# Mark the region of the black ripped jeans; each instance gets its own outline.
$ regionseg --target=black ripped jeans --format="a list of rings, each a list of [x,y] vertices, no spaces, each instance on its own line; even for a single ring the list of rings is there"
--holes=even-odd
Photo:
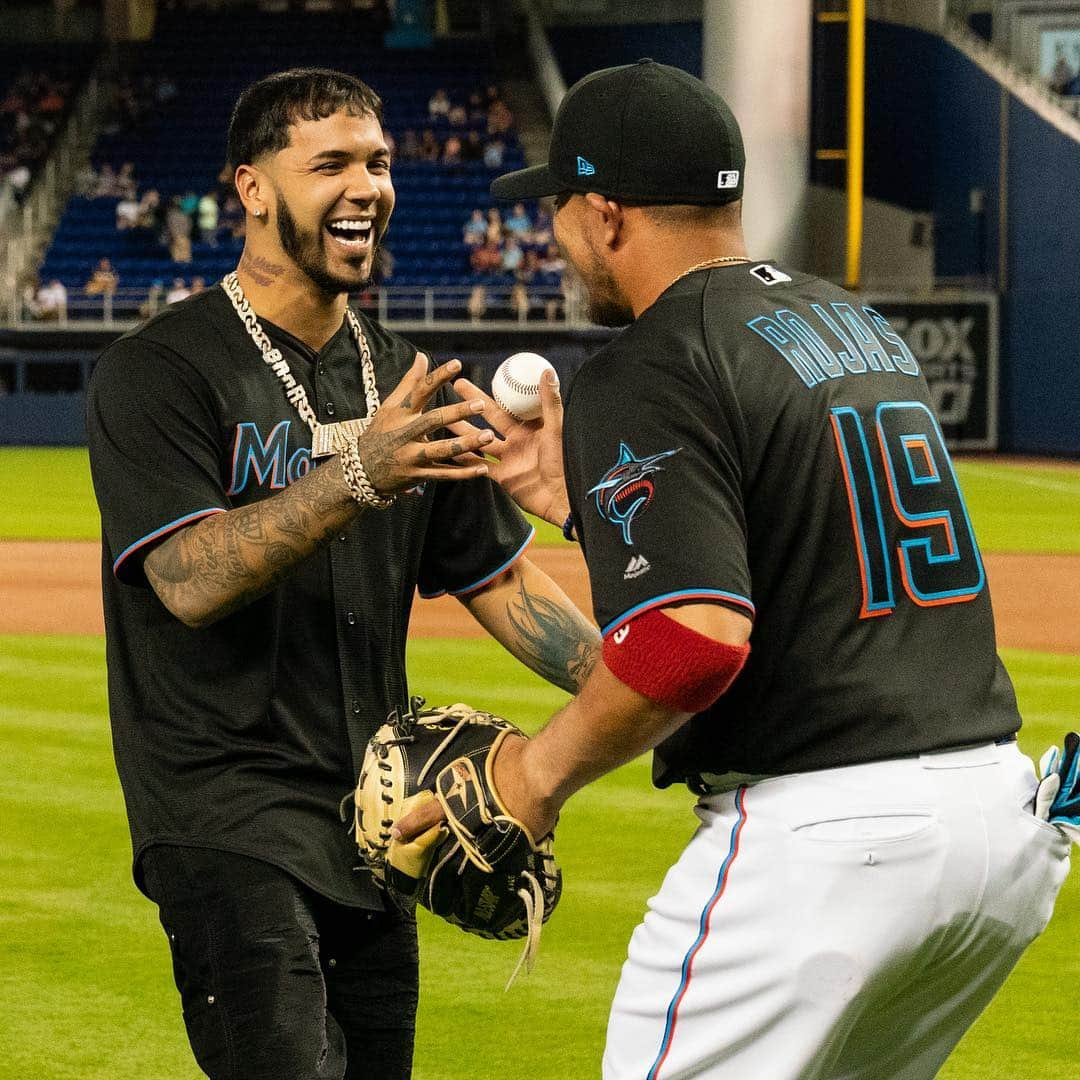
[[[141,856],[146,890],[159,907],[161,921],[170,941],[175,981],[180,992],[187,1035],[199,1066],[214,1080],[408,1080],[411,1070],[418,988],[417,930],[413,921],[343,906],[316,894],[282,870],[261,861],[225,852],[174,846],[153,846]]]

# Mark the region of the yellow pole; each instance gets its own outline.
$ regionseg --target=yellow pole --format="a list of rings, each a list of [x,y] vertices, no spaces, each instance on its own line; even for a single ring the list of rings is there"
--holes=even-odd
[[[865,0],[849,0],[848,39],[847,124],[847,229],[846,288],[855,289],[860,288],[863,221],[863,177],[865,70]]]

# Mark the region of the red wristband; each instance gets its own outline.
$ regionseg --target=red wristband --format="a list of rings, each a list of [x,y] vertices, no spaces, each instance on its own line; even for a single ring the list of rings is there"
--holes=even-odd
[[[610,671],[622,682],[651,700],[682,712],[700,713],[715,702],[730,686],[743,667],[750,652],[749,644],[738,646],[716,641],[672,619],[659,609],[653,609],[636,617],[605,637],[603,644],[603,659]]]

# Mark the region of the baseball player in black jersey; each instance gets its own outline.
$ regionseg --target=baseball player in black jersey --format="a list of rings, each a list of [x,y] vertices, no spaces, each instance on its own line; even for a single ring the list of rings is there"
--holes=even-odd
[[[740,131],[725,103],[698,80],[665,65],[643,62],[591,74],[569,90],[555,119],[549,164],[501,177],[491,190],[506,200],[556,195],[555,235],[586,289],[593,320],[628,327],[580,370],[562,411],[554,381],[543,386],[543,424],[517,424],[474,385],[456,385],[505,436],[491,473],[519,500],[579,538],[587,561],[604,656],[577,697],[533,740],[503,744],[494,772],[509,809],[542,833],[570,793],[651,747],[657,785],[688,784],[702,824],[655,896],[631,941],[610,1017],[602,1074],[610,1080],[674,1078],[904,1080],[932,1077],[1047,920],[1068,867],[1068,839],[1032,812],[1036,775],[1014,742],[1020,719],[1011,683],[996,654],[990,595],[980,553],[918,362],[884,317],[857,297],[782,264],[749,256],[739,222],[745,164]],[[406,838],[428,825],[418,814],[398,827]]]
[[[493,635],[533,669],[572,692],[582,685],[598,649],[597,633],[550,580],[522,557],[532,529],[479,462],[461,457],[492,439],[476,430],[448,438],[442,429],[479,408],[450,398],[445,386],[460,364],[434,369],[407,342],[347,306],[347,292],[365,283],[395,201],[378,97],[357,78],[323,70],[298,70],[269,77],[244,91],[231,120],[229,154],[249,228],[240,267],[219,286],[172,308],[107,348],[96,367],[87,404],[91,465],[102,518],[110,709],[116,756],[132,833],[136,881],[161,910],[191,1046],[202,1069],[213,1078],[276,1080],[409,1076],[418,981],[414,922],[388,914],[339,817],[339,802],[353,787],[367,740],[392,709],[406,707],[405,638],[414,591],[455,594]]]

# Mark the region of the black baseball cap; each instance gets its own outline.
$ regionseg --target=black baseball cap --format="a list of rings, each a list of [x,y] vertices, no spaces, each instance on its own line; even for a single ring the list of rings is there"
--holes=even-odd
[[[493,197],[513,201],[570,192],[593,192],[646,204],[724,204],[742,198],[745,158],[740,128],[725,101],[700,80],[675,67],[644,58],[633,64],[604,69],[587,75],[568,90],[557,111],[553,124],[548,163],[499,176],[489,187]]]

